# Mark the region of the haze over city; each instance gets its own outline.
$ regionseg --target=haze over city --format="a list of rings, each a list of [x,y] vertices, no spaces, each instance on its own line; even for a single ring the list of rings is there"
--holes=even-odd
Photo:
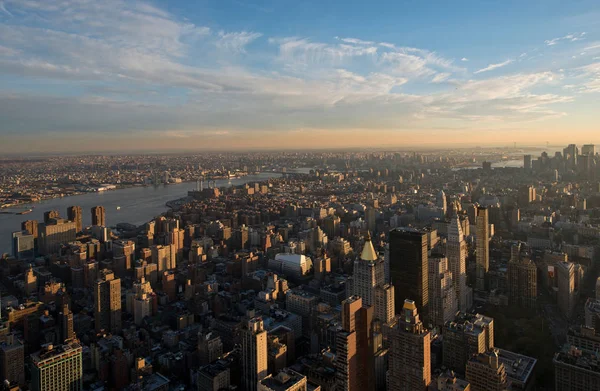
[[[597,141],[597,102],[600,96],[600,7],[596,1],[423,2],[293,1],[91,1],[1,0],[0,7],[0,123],[2,153],[58,152],[78,150],[125,151],[211,149],[232,149],[412,146],[541,144]]]

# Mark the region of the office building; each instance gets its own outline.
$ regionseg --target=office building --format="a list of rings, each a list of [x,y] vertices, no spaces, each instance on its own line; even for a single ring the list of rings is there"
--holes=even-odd
[[[4,342],[0,343],[0,378],[3,380],[7,380],[14,385],[25,385],[25,376],[24,347],[23,342],[17,339],[13,334],[9,334]]]
[[[28,231],[18,231],[12,233],[12,250],[13,256],[17,259],[22,260],[33,259],[35,255],[35,243],[34,236],[28,233]]]
[[[263,320],[259,316],[248,320],[246,329],[241,331],[242,347],[242,389],[249,391],[253,391],[257,390],[258,382],[266,377],[268,373],[268,369],[267,332],[264,328]]]
[[[582,146],[581,153],[582,155],[591,156],[595,156],[596,153],[594,144],[586,144]]]
[[[448,259],[440,254],[436,254],[429,257],[429,261],[428,269],[429,275],[428,279],[429,289],[429,308],[430,310],[429,321],[432,326],[441,329],[447,321],[453,320],[458,310],[458,302],[453,282],[453,276],[448,267]]]
[[[379,257],[372,244],[370,234],[366,234],[364,246],[359,259],[354,262],[354,269],[352,281],[353,295],[360,296],[364,305],[371,305],[375,306],[375,288],[385,285],[385,279],[384,260]],[[384,311],[379,311],[375,309],[376,314]]]
[[[431,383],[430,340],[430,332],[425,329],[419,318],[417,307],[414,301],[406,299],[404,303],[402,312],[398,319],[398,323],[391,331],[390,339],[389,364],[388,377],[389,391],[416,391],[427,390]]]
[[[537,269],[535,263],[527,257],[518,257],[515,259],[511,259],[508,264],[507,273],[507,280],[509,299],[510,304],[526,308],[535,309],[537,300]]]
[[[472,314],[462,313],[457,315],[454,320],[445,324],[443,331],[443,365],[448,368],[456,372],[463,373],[468,359],[473,356],[487,351],[494,347],[494,323],[492,318],[477,314]]]
[[[307,391],[307,377],[290,369],[284,369],[276,374],[275,376],[269,375],[260,381],[258,387],[258,391]]]
[[[555,375],[555,391],[594,391],[600,389],[600,364],[598,360],[598,352],[580,349],[573,346],[566,345],[561,352],[556,353],[553,360]]]
[[[488,209],[485,207],[477,207],[476,210],[477,217],[476,218],[476,289],[483,291],[485,288],[485,283],[486,275],[489,269],[489,243],[490,239],[489,230],[489,218]]]
[[[121,330],[121,280],[115,277],[113,272],[109,269],[105,269],[100,271],[99,279],[97,280],[94,292],[95,306],[95,327],[97,332],[104,331],[118,334]]]
[[[557,302],[559,309],[564,316],[570,318],[573,313],[576,301],[575,282],[575,264],[571,262],[557,262],[556,266],[558,291],[557,294]]]
[[[31,360],[32,364],[31,369],[31,389],[34,391],[83,391],[82,348],[78,341],[74,340],[65,344],[56,346],[49,344],[44,346],[41,351],[31,355]]]
[[[96,206],[91,208],[91,212],[92,224],[94,226],[106,226],[106,218],[105,208],[102,206]]]
[[[466,366],[466,380],[470,383],[472,391],[505,391],[508,384],[506,369],[504,364],[500,360],[499,355],[496,349],[492,349],[486,352],[478,354],[469,359]]]
[[[71,206],[67,208],[67,219],[76,223],[76,226],[77,232],[81,232],[83,228],[82,211],[82,207],[80,206]]]
[[[50,255],[57,252],[62,244],[65,244],[76,240],[76,223],[58,218],[51,218],[45,223],[39,225],[38,250],[41,255]]]
[[[467,285],[466,284],[467,278],[466,269],[467,247],[459,217],[456,214],[452,219],[448,228],[448,238],[446,246],[446,253],[448,260],[449,268],[452,274],[453,283],[458,303],[459,310],[464,312],[469,308],[471,304],[468,299]]]
[[[420,313],[426,318],[429,312],[428,305],[428,232],[418,230],[411,228],[397,228],[389,232],[390,276],[395,289],[395,297],[396,313],[402,312],[404,308],[403,304],[406,299],[413,300]]]

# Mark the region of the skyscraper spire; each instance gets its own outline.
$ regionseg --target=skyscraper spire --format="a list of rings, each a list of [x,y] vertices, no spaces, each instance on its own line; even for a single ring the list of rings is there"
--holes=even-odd
[[[363,249],[361,255],[361,260],[368,261],[374,261],[378,259],[377,253],[376,253],[371,240],[370,232],[368,230],[367,233],[365,237],[365,241]]]

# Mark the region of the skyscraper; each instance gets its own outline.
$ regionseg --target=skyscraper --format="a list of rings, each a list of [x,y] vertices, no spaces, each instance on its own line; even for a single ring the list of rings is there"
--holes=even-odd
[[[486,275],[489,269],[489,220],[488,209],[485,207],[477,207],[476,212],[477,213],[476,224],[476,289],[481,290],[485,290],[485,281]]]
[[[31,373],[31,389],[34,391],[61,391],[65,390],[74,391],[79,391],[83,390],[82,351],[82,347],[78,341],[74,340],[66,344],[55,346],[49,344],[44,346],[42,350],[31,355],[32,366]]]
[[[390,278],[395,288],[395,297],[396,313],[400,313],[403,308],[403,304],[406,299],[413,300],[420,312],[426,318],[429,312],[428,305],[428,233],[411,228],[398,228],[390,231],[389,236],[390,270]]]
[[[532,155],[528,154],[530,155],[524,155],[524,170],[527,171],[531,171],[532,167]]]
[[[448,228],[447,253],[449,268],[452,273],[454,289],[455,289],[458,302],[458,306],[459,310],[465,312],[470,306],[468,300],[466,280],[467,280],[466,269],[467,245],[463,233],[459,217],[456,214],[452,219]]]
[[[113,333],[119,333],[121,330],[121,280],[115,277],[113,272],[109,269],[105,269],[100,272],[100,275],[95,287],[95,326],[97,332],[104,330]]]
[[[424,328],[420,320],[415,302],[407,299],[404,303],[401,315],[398,320],[398,324],[392,329],[390,337],[391,341],[389,361],[389,391],[412,391],[427,390],[431,382],[430,343],[430,332]]]
[[[263,379],[268,375],[268,370],[267,333],[264,329],[263,321],[261,317],[256,317],[249,320],[246,329],[242,330],[242,386],[244,390],[251,391],[257,391],[258,382]]]
[[[511,259],[508,264],[507,275],[507,279],[510,304],[519,306],[525,308],[535,309],[537,298],[537,269],[533,261],[527,257]]]
[[[453,319],[458,310],[458,302],[456,297],[456,293],[453,282],[453,276],[448,267],[448,261],[446,257],[437,254],[429,257],[429,275],[428,279],[429,287],[429,304],[430,314],[429,319],[431,324],[435,327],[442,328],[446,322]]]
[[[353,294],[361,297],[363,304],[370,305],[375,305],[375,288],[384,284],[385,277],[384,260],[380,258],[375,251],[369,234],[366,234],[364,246],[359,259],[354,262],[353,283]]]
[[[73,312],[69,308],[68,304],[63,304],[62,310],[59,314],[59,323],[61,335],[61,340],[64,344],[67,341],[75,338],[74,326],[73,321]]]
[[[442,209],[443,215],[445,216],[447,212],[447,200],[445,192],[442,190],[440,190],[436,197],[436,203],[437,207]]]
[[[371,345],[372,338],[371,331],[371,323],[373,319],[373,306],[364,306],[359,296],[352,296],[342,302],[342,329],[336,333],[336,359],[335,364],[338,389],[346,391],[355,391],[368,389],[373,380],[373,353]]]
[[[83,227],[82,222],[82,207],[80,206],[71,206],[67,208],[67,219],[76,223],[77,231],[77,232],[81,232]]]
[[[582,155],[593,156],[596,154],[595,147],[595,145],[593,144],[587,144],[582,146],[582,150],[581,151]]]
[[[380,320],[383,324],[384,323],[392,324],[395,316],[395,289],[393,285],[389,284],[386,284],[382,286],[377,286],[375,289],[375,302],[374,306],[375,312],[375,318]]]
[[[575,283],[575,265],[571,262],[559,262],[556,264],[557,276],[557,286],[558,284],[557,301],[558,306],[561,313],[569,319],[572,315],[576,300]]]
[[[96,206],[91,208],[92,225],[95,226],[106,226],[105,215],[105,208],[102,206]]]

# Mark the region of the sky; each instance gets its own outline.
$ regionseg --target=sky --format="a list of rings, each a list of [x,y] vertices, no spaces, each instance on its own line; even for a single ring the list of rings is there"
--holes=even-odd
[[[95,0],[0,0],[0,153],[239,149],[386,148],[424,145],[428,147],[562,143],[600,143],[600,4],[597,0],[457,1],[250,0],[141,1]]]

